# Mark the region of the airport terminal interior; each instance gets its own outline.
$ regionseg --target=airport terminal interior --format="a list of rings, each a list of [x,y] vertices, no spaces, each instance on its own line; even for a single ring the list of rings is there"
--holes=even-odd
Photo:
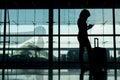
[[[83,58],[84,60],[83,65],[89,69],[84,72],[84,79],[80,78],[81,71],[80,56],[79,58],[80,50],[80,46],[77,38],[79,30],[78,31],[77,21],[79,17],[80,13],[83,9],[87,9],[90,13],[90,16],[85,23],[95,25],[90,29],[88,31],[88,36],[92,49],[92,50],[97,47],[105,49],[105,53],[101,51],[96,52],[93,59],[95,62],[93,66],[99,71],[98,65],[102,66],[101,73],[93,72],[97,75],[97,79],[93,78],[91,80],[120,80],[120,0],[0,0],[0,80],[89,80],[90,72],[88,62],[89,64],[88,53],[85,48]],[[105,70],[102,69],[105,68]]]

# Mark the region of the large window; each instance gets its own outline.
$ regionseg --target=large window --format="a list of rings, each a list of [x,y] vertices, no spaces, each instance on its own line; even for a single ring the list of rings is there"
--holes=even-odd
[[[51,17],[50,17],[49,13],[50,13],[49,9],[9,9],[11,10],[7,10],[6,27],[6,36],[4,33],[4,10],[0,10],[0,60],[2,61],[3,48],[5,47],[5,56],[6,64],[8,63],[10,69],[5,69],[6,74],[5,79],[19,79],[26,80],[31,78],[31,80],[37,80],[41,77],[41,80],[48,80],[49,78],[48,74],[50,74],[49,71],[49,66],[52,66],[52,74],[53,80],[59,79],[62,80],[67,79],[65,80],[70,80],[72,76],[73,79],[79,80],[80,69],[79,68],[79,44],[77,39],[78,31],[77,20],[82,9],[53,9],[53,15],[52,13],[53,18],[53,26],[48,25],[52,22],[52,21],[49,21]],[[94,38],[98,38],[99,40],[99,47],[101,47],[106,48],[107,52],[107,56],[108,72],[107,80],[114,79],[116,78],[114,77],[108,76],[111,75],[117,75],[117,80],[119,76],[119,75],[116,71],[116,69],[119,73],[119,66],[120,58],[119,60],[120,54],[120,49],[119,51],[120,46],[119,35],[120,37],[119,30],[119,22],[120,24],[119,15],[120,11],[119,9],[115,9],[115,15],[112,14],[114,14],[113,9],[88,9],[92,15],[88,18],[87,23],[90,24],[94,24],[94,26],[92,29],[88,30],[88,35],[92,48],[94,48]],[[84,54],[84,58],[88,63],[88,58],[87,54]],[[88,73],[89,75],[88,71],[85,75],[85,79],[88,79]],[[53,51],[52,55],[48,55],[50,50],[54,50]],[[50,37],[50,30],[52,27],[53,33]],[[54,59],[52,61],[52,65],[49,61],[51,60],[50,58]],[[23,68],[27,68],[29,67],[31,69],[25,69],[23,72]],[[4,38],[6,38],[5,45],[4,47]],[[49,46],[52,46],[48,43],[53,43],[52,47]],[[14,62],[13,66],[10,65]],[[37,69],[33,69],[34,66]],[[51,42],[51,37],[53,38]],[[117,61],[117,66],[115,65],[116,63]],[[18,77],[17,75],[22,75]],[[18,68],[19,69],[14,69],[14,68]],[[0,72],[1,72],[2,75],[2,69]],[[114,22],[115,20],[115,24],[114,26]],[[115,16],[115,19],[113,19],[114,17]]]

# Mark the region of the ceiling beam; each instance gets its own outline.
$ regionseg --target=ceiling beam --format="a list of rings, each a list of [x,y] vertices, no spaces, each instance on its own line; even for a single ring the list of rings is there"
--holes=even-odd
[[[54,8],[56,8],[60,7],[61,9],[72,8],[111,8],[115,7],[116,8],[120,8],[120,1],[118,0],[54,0],[53,3]],[[7,0],[7,8],[10,9],[49,9],[49,6],[50,0]],[[0,9],[4,9],[5,8],[4,4],[5,6],[5,0],[0,0]]]

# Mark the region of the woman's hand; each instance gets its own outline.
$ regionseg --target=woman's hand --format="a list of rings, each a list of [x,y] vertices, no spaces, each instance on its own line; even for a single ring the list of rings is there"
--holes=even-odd
[[[91,29],[94,25],[93,24],[89,24],[88,28],[86,29]]]

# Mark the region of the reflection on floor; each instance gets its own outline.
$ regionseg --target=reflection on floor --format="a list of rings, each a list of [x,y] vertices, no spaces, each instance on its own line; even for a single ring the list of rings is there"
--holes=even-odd
[[[29,69],[28,70],[26,69],[27,70],[17,69],[8,69],[10,70],[6,70],[6,73],[5,80],[49,80],[48,77],[48,70],[44,69],[46,70],[39,70],[41,69],[37,70],[39,69],[35,70],[37,69],[31,69],[33,70]],[[79,69],[72,69],[70,70],[66,69],[62,69],[60,72],[60,80],[80,80],[79,78],[80,76],[79,77],[80,71]],[[100,78],[97,80],[115,80],[114,71],[115,70],[107,70],[107,74],[106,79],[102,79]],[[59,77],[58,73],[58,70],[53,70],[53,80],[58,80],[58,75]],[[89,71],[87,71],[84,75],[84,80],[89,80]],[[120,80],[120,74],[117,75],[117,80]],[[118,72],[119,74],[120,70],[117,70],[117,74]],[[91,79],[94,80],[96,79]],[[1,74],[1,70],[0,72]],[[1,79],[1,75],[0,77]]]

